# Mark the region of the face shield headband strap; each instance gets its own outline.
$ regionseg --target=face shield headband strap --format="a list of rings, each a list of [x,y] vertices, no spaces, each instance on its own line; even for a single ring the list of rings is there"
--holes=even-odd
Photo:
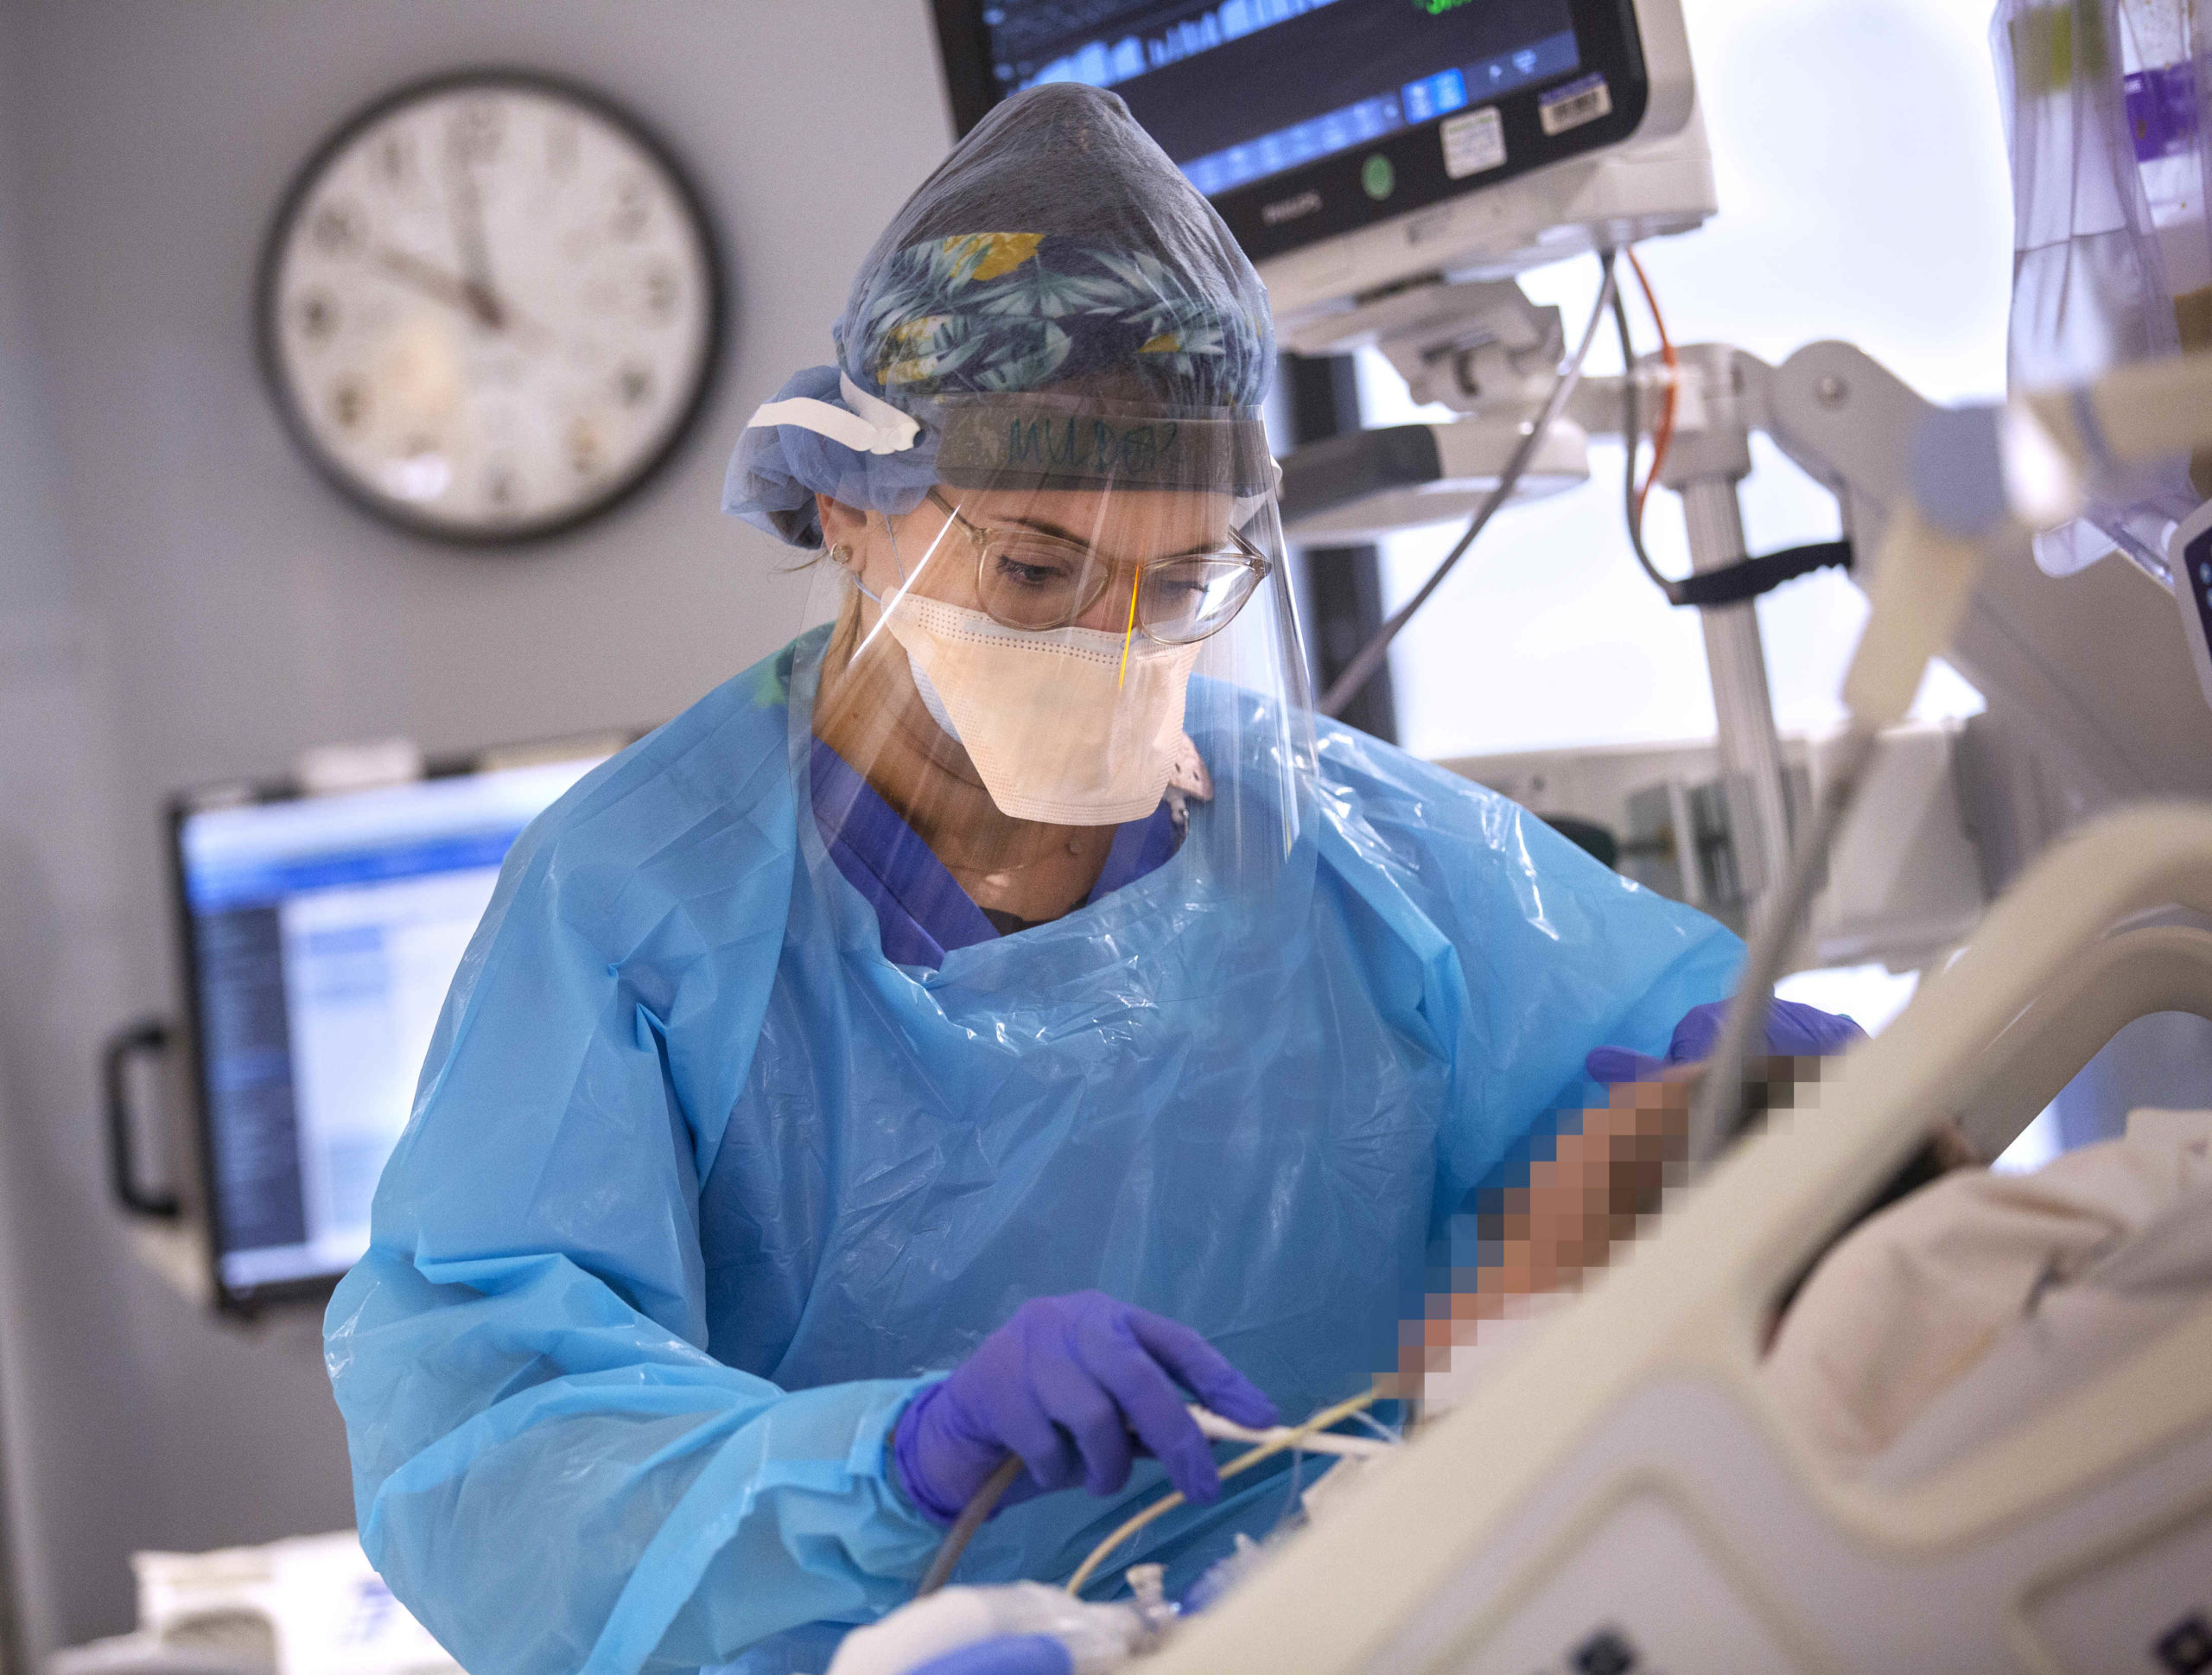
[[[1116,408],[1047,398],[951,398],[929,404],[938,437],[938,475],[947,486],[1088,490],[1110,488],[1229,493],[1242,501],[1272,494],[1279,476],[1258,417]],[[923,420],[862,389],[841,371],[840,394],[846,406],[804,396],[770,402],[755,410],[747,429],[791,426],[815,433],[861,454],[881,455],[909,452],[923,436]]]
[[[1048,397],[1032,400],[986,398],[944,401],[938,409],[938,475],[949,487],[992,488],[1015,487],[1082,491],[1122,490],[1228,494],[1240,500],[1272,494],[1278,477],[1262,421],[1255,417],[1178,413],[1056,401]]]
[[[911,415],[860,388],[849,376],[840,372],[840,393],[849,408],[810,398],[800,397],[766,403],[755,411],[747,428],[763,429],[788,425],[821,435],[857,452],[879,455],[905,452],[913,448],[921,430],[920,422]]]

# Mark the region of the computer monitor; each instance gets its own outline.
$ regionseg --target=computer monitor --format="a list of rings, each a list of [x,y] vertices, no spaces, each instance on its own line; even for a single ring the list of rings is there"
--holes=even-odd
[[[936,0],[939,40],[957,124],[963,133],[1001,98],[1039,83],[1068,80],[1110,87],[1218,209],[1268,283],[1278,321],[1427,274],[1501,276],[1605,243],[1692,227],[1713,213],[1710,164],[1699,124],[1678,0]]]
[[[289,787],[199,792],[175,799],[171,820],[211,1248],[218,1299],[231,1307],[323,1293],[366,1248],[372,1194],[407,1118],[434,1024],[466,946],[491,897],[504,857],[523,828],[620,742],[599,741],[524,760],[490,758],[446,765],[417,781],[313,797]]]

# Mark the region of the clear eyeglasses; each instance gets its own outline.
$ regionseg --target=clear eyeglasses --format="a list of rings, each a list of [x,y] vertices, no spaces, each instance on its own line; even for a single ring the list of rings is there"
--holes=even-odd
[[[1270,570],[1270,561],[1233,530],[1226,547],[1160,559],[1119,563],[1104,559],[1086,544],[1024,528],[986,526],[970,520],[932,487],[928,497],[976,548],[978,594],[986,614],[1005,627],[1040,631],[1066,627],[1094,608],[1118,578],[1130,592],[1133,625],[1160,643],[1185,646],[1205,640],[1229,625]]]

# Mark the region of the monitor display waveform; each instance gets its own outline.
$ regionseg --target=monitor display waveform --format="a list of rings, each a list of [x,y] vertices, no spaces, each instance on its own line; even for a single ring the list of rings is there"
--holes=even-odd
[[[1106,88],[1335,3],[1339,0],[1223,0],[1221,3],[1195,17],[1178,21],[1149,34],[1130,34],[1113,41],[1096,40],[1055,59],[1017,80],[1020,89],[1051,82],[1074,81]]]

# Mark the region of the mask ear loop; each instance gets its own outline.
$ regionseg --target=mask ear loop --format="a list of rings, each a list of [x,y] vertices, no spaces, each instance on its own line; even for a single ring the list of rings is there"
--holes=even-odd
[[[952,526],[949,519],[910,575],[904,563],[896,532],[890,513],[881,514],[900,578],[899,585],[887,601],[872,592],[861,583],[856,573],[852,575],[854,585],[872,602],[879,605],[879,620],[855,652],[855,658],[867,650],[877,634],[884,630],[892,609],[907,595]]]

